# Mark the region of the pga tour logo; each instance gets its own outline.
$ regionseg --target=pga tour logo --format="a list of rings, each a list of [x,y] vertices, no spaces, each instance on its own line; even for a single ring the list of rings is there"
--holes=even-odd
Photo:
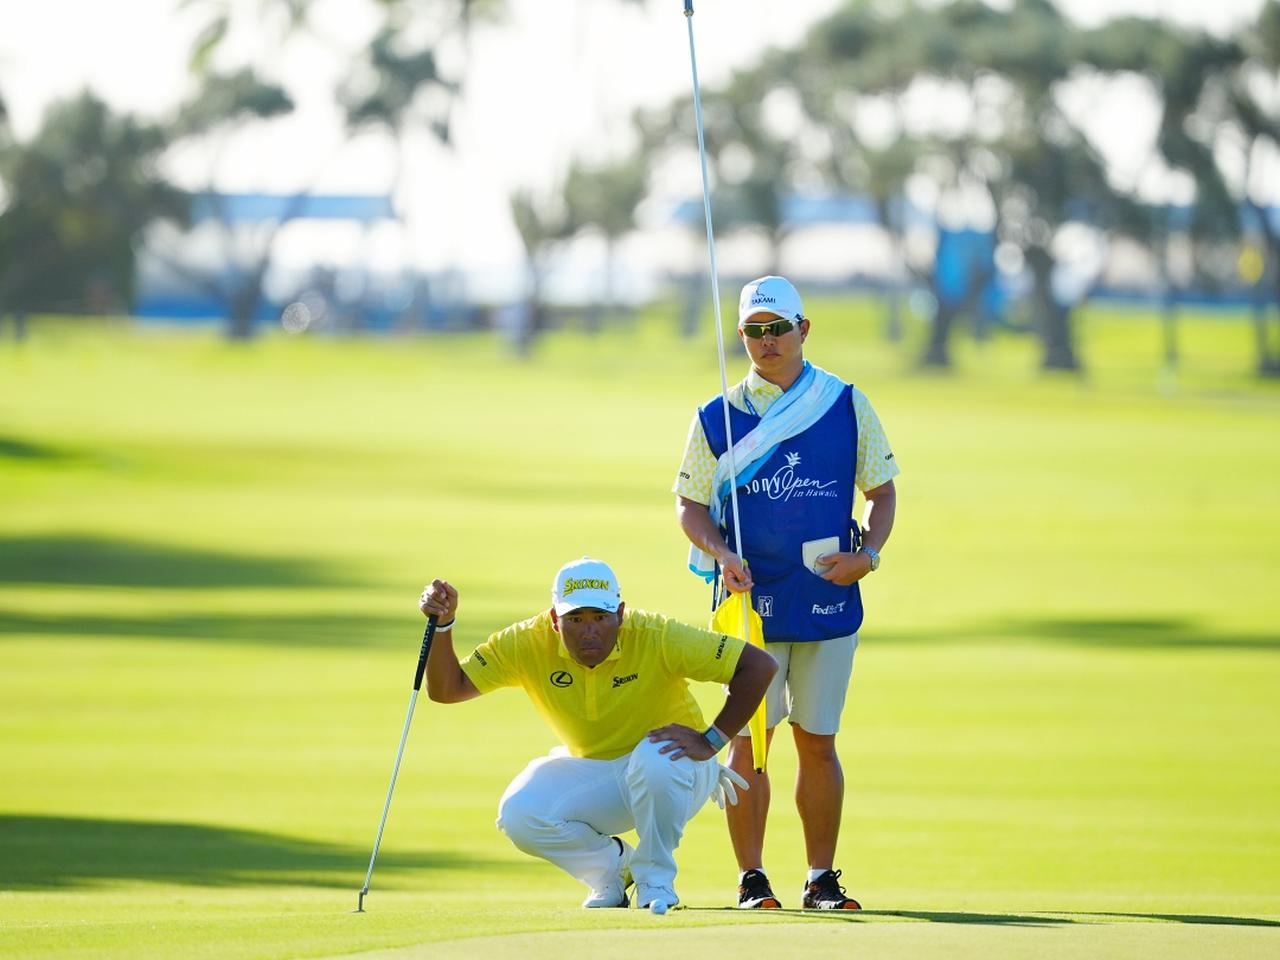
[[[756,604],[758,614],[762,617],[771,617],[774,598],[771,596],[759,596]]]
[[[816,479],[797,475],[797,468],[800,464],[801,456],[794,452],[785,454],[786,463],[770,477],[753,479],[743,487],[751,494],[763,492],[770,500],[787,502],[794,497],[836,497],[837,491],[830,489],[838,482],[834,480],[823,482]]]

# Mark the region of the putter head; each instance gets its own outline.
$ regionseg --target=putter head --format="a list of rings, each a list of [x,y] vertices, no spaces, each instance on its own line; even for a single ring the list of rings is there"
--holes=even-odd
[[[364,912],[363,907],[363,900],[368,891],[368,887],[366,887],[359,891],[358,898],[358,904],[357,909],[352,912],[360,913]]]

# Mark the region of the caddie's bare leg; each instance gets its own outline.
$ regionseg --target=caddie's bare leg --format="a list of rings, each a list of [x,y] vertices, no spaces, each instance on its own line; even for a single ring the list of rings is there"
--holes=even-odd
[[[843,772],[835,747],[835,735],[813,735],[794,723],[792,729],[798,756],[798,772],[796,784],[796,803],[802,822],[809,868],[832,869],[840,824],[844,790]]]
[[[751,741],[749,737],[737,736],[732,739],[728,755],[728,766],[747,780],[750,789],[739,793],[739,804],[726,806],[728,827],[739,871],[762,867],[765,829],[770,803],[771,788],[768,774],[758,774],[754,771]],[[767,739],[771,742],[775,730],[769,729]]]

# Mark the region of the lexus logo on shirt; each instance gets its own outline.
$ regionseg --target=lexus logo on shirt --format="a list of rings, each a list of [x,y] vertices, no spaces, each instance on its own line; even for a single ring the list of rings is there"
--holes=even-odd
[[[573,682],[573,677],[567,672],[562,670],[553,672],[550,676],[550,681],[554,686],[562,688],[571,686]]]

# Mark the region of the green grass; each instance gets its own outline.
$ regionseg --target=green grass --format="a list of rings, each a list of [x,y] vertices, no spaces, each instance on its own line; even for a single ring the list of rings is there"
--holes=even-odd
[[[571,556],[598,553],[616,564],[628,603],[702,621],[706,594],[686,572],[668,491],[693,406],[718,387],[712,343],[673,340],[668,317],[645,317],[631,334],[557,335],[520,363],[487,337],[373,341],[265,339],[245,349],[211,335],[43,321],[24,345],[0,339],[0,957],[203,957],[668,955],[701,958],[756,953],[914,957],[1274,956],[1280,948],[1280,640],[1274,587],[1280,570],[1280,388],[1250,380],[1250,330],[1239,318],[1189,318],[1182,329],[1186,360],[1176,379],[1158,369],[1159,333],[1149,316],[1095,312],[1083,321],[1086,377],[1038,377],[1030,341],[960,342],[953,374],[917,375],[905,350],[879,341],[873,304],[817,301],[810,358],[855,380],[876,402],[901,463],[899,527],[865,593],[869,612],[840,743],[849,782],[840,858],[848,887],[869,909],[859,917],[747,916],[725,910],[735,873],[722,822],[713,808],[692,821],[680,854],[683,909],[661,920],[634,912],[583,913],[576,883],[515,851],[492,826],[497,799],[509,778],[553,740],[516,692],[446,709],[423,700],[416,716],[365,915],[353,915],[405,710],[421,629],[415,596],[427,578],[446,575],[461,588],[460,648],[546,603],[552,571]],[[798,820],[788,798],[795,756],[783,733],[770,760],[777,784],[765,861],[790,905],[804,870]]]

